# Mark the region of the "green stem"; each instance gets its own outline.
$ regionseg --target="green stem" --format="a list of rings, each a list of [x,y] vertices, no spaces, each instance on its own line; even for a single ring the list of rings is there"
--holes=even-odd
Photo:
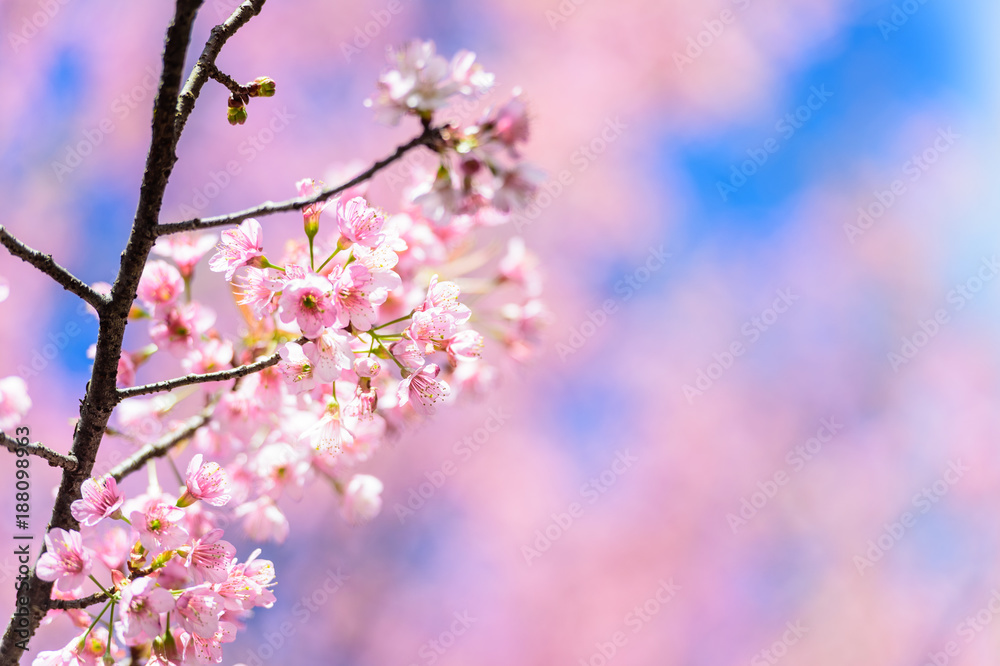
[[[315,269],[315,272],[320,272],[343,248],[339,240],[338,241],[336,248],[332,254],[322,263],[318,269]]]
[[[92,630],[97,624],[103,616],[106,611],[114,604],[113,600],[107,603],[101,611],[88,628],[86,632],[83,637],[81,637],[80,642],[81,650],[84,645],[87,638]]]
[[[88,577],[95,583],[102,592],[110,598],[112,596],[105,587],[103,587],[100,583],[91,573]]]
[[[314,240],[313,236],[308,236],[309,246],[310,264],[311,270],[315,271],[314,252]]]
[[[411,311],[409,314],[386,323],[375,327],[370,330],[377,330],[409,319],[415,314]]]

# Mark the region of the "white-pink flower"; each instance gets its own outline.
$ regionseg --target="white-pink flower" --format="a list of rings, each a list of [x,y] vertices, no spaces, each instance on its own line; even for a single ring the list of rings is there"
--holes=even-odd
[[[95,627],[90,631],[75,637],[61,650],[39,652],[32,663],[32,666],[103,666],[103,656],[109,648],[109,637],[107,629],[103,627]]]
[[[261,318],[273,312],[276,308],[275,295],[281,292],[286,282],[286,276],[276,269],[251,267],[246,271],[241,282],[236,283],[241,290],[238,304],[250,306],[256,317]]]
[[[466,323],[471,316],[471,309],[457,301],[461,293],[460,287],[456,283],[448,281],[440,282],[437,274],[433,275],[429,283],[427,294],[423,303],[416,308],[417,311],[427,311],[435,309],[448,313],[454,318],[456,324]]]
[[[447,352],[453,364],[457,364],[462,360],[469,360],[481,357],[482,351],[485,344],[485,340],[483,335],[474,330],[468,329],[459,332],[452,337],[447,342]]]
[[[158,586],[151,577],[142,577],[132,581],[123,589],[120,603],[124,637],[129,645],[137,645],[150,640],[161,634],[162,630],[160,615],[174,609],[175,603],[172,594],[167,590]]]
[[[318,337],[324,328],[333,325],[337,320],[337,311],[332,296],[333,286],[325,277],[315,274],[308,274],[304,278],[289,281],[285,286],[279,302],[281,310],[280,317],[283,322],[296,322],[305,337],[310,338]]]
[[[160,237],[155,244],[152,251],[158,255],[173,259],[183,276],[190,277],[196,264],[217,243],[217,237],[213,234],[187,233],[179,233]]]
[[[350,435],[343,426],[340,415],[340,409],[334,406],[326,411],[318,421],[300,435],[300,439],[309,439],[310,443],[314,450],[323,455],[331,454],[336,455],[342,453],[344,438],[350,438]]]
[[[446,382],[436,380],[441,369],[435,364],[427,364],[417,371],[410,374],[401,381],[397,390],[397,397],[400,407],[410,402],[418,412],[427,415],[435,414],[436,409],[436,403],[447,397],[450,393],[450,388]]]
[[[376,318],[374,306],[383,304],[387,298],[392,280],[388,276],[395,273],[372,273],[365,265],[355,262],[345,267],[334,282],[334,302],[336,309],[336,326],[346,326],[349,322],[356,330],[365,331],[370,329]]]
[[[349,339],[346,335],[335,329],[327,329],[313,341],[305,343],[302,347],[304,353],[312,364],[314,373],[320,382],[329,383],[339,379],[343,370],[350,370],[354,359],[354,355],[349,343]]]
[[[15,376],[0,379],[0,431],[9,432],[19,424],[31,407],[32,403],[27,390],[27,384],[21,377]]]
[[[357,197],[345,202],[339,200],[336,208],[338,224],[341,233],[348,241],[372,248],[379,246],[385,239],[385,235],[382,230],[385,222],[385,217],[382,212],[369,206],[363,197]]]
[[[220,617],[225,610],[222,597],[211,589],[207,583],[185,589],[175,602],[175,610],[179,623],[184,629],[192,634],[208,639],[213,638],[218,630]]]
[[[271,607],[275,600],[275,596],[268,588],[272,583],[275,577],[274,567],[272,561],[256,559],[260,552],[260,548],[253,552],[245,563],[233,565],[229,573],[229,578],[216,587],[217,591],[224,600],[225,608],[230,611],[247,611],[258,606]]]
[[[182,641],[185,645],[185,663],[191,663],[192,656],[199,663],[205,664],[222,662],[222,644],[234,641],[236,637],[236,626],[230,622],[221,621],[215,634],[210,638],[204,638],[196,634],[188,633],[182,634]]]
[[[10,291],[9,287],[9,283],[7,279],[0,275],[0,303],[4,302],[9,296]]]
[[[214,506],[224,506],[232,498],[229,479],[224,469],[216,462],[203,462],[203,455],[199,453],[192,458],[186,470],[186,491],[177,503],[180,507],[188,506],[198,500],[202,500]]]
[[[294,342],[288,342],[278,350],[281,360],[278,365],[278,369],[285,380],[292,388],[295,393],[301,393],[312,389],[316,384],[313,364],[305,354],[301,344]]]
[[[137,289],[137,297],[155,312],[175,303],[184,290],[184,281],[178,269],[163,260],[156,260],[147,263],[143,270]]]
[[[81,487],[82,498],[73,502],[71,506],[71,512],[74,518],[82,524],[89,527],[96,525],[101,520],[108,517],[117,517],[121,515],[120,508],[124,500],[124,496],[118,489],[116,480],[111,476],[98,477],[85,480]]]
[[[188,535],[180,523],[184,516],[184,511],[178,507],[160,502],[153,502],[146,507],[145,511],[133,511],[130,516],[130,521],[134,529],[138,530],[141,543],[147,550],[157,552],[174,549],[182,545],[187,539]]]
[[[236,516],[243,519],[242,525],[248,536],[258,541],[271,540],[280,543],[286,539],[289,531],[289,525],[287,519],[271,498],[264,496],[254,501],[242,504],[235,511]]]
[[[92,569],[93,560],[90,550],[83,546],[80,533],[76,531],[67,531],[60,528],[53,528],[45,537],[46,551],[39,559],[36,569],[39,578],[46,581],[54,582],[57,589],[65,591],[75,590],[86,581]]]
[[[443,348],[446,340],[454,336],[457,332],[457,326],[454,315],[439,308],[414,312],[410,324],[406,330],[406,335],[415,342],[426,352]]]
[[[377,516],[380,511],[382,504],[381,493],[383,489],[383,484],[377,477],[361,474],[355,474],[346,486],[341,507],[341,512],[344,518],[352,524],[358,524],[366,522]]]
[[[201,340],[201,336],[209,330],[215,322],[216,316],[213,310],[196,302],[180,303],[164,311],[161,316],[157,312],[151,323],[149,332],[152,339],[158,348],[165,350],[178,357],[185,357]]]
[[[211,583],[220,583],[227,579],[228,573],[228,568],[236,551],[235,547],[227,541],[221,539],[224,533],[222,529],[214,529],[200,539],[194,541],[185,561],[185,565],[197,581],[207,581]]]
[[[218,251],[210,260],[209,266],[212,271],[225,273],[226,280],[231,281],[236,270],[243,266],[263,267],[263,242],[261,225],[254,219],[250,218],[241,223],[237,229],[228,229],[222,232],[222,241],[217,245]]]

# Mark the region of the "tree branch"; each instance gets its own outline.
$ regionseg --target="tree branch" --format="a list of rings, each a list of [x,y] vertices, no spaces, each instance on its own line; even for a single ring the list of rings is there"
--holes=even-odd
[[[51,600],[51,607],[55,609],[78,609],[87,607],[105,601],[110,597],[103,592],[98,592],[88,596],[77,599],[57,599]]]
[[[208,218],[199,218],[177,223],[159,224],[156,229],[156,235],[161,236],[186,231],[210,228],[240,223],[245,219],[265,216],[277,213],[301,209],[311,204],[327,200],[347,189],[364,182],[386,167],[403,157],[409,151],[420,146],[435,147],[441,140],[441,128],[425,127],[423,132],[409,142],[398,147],[393,154],[375,163],[366,171],[338,187],[324,190],[314,196],[293,198],[279,203],[267,202],[254,208],[244,210],[236,213]]]
[[[81,484],[90,476],[108,421],[118,401],[116,381],[117,371],[128,314],[135,299],[138,282],[153,244],[164,192],[175,162],[178,133],[174,128],[182,75],[194,20],[203,0],[176,0],[173,19],[167,29],[162,59],[163,66],[152,114],[152,134],[132,229],[121,259],[120,267],[109,300],[99,300],[100,319],[95,359],[90,381],[80,409],[80,418],[74,432],[71,454],[78,462],[73,469],[64,469],[49,522],[49,528],[79,529],[69,507],[80,494]],[[28,617],[12,617],[0,643],[0,666],[16,666],[51,604],[52,582],[40,580],[34,568],[18,598],[27,597]]]
[[[215,62],[225,43],[244,25],[260,12],[266,0],[245,0],[227,20],[212,29],[210,37],[187,80],[178,98],[174,127],[175,135],[180,135],[194,107],[201,90],[213,73],[218,72]]]
[[[77,295],[100,312],[107,302],[107,298],[98,293],[85,283],[54,261],[52,257],[29,247],[8,232],[4,226],[0,224],[0,242],[7,248],[11,255],[18,257],[52,278],[66,290]]]
[[[156,441],[148,444],[111,470],[109,474],[119,481],[129,474],[139,469],[148,460],[165,455],[174,447],[190,437],[199,429],[204,426],[211,420],[217,400],[211,402],[201,413],[189,419],[178,429]]]
[[[118,390],[119,399],[123,400],[132,397],[171,390],[183,386],[202,383],[240,378],[263,370],[277,364],[280,360],[280,356],[277,352],[251,364],[242,365],[232,369],[202,374],[191,374],[169,380]]]
[[[46,460],[50,466],[71,470],[75,469],[77,465],[77,461],[74,457],[65,455],[48,448],[39,443],[20,444],[14,439],[9,437],[3,433],[0,433],[0,444],[7,448],[11,452],[15,453],[22,450]]]

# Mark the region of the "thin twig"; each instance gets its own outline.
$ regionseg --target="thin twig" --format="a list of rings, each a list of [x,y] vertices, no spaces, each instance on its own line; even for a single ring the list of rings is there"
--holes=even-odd
[[[197,218],[177,223],[159,224],[155,231],[158,236],[186,231],[210,228],[240,223],[246,219],[266,216],[277,213],[301,209],[311,204],[324,201],[347,189],[367,181],[377,173],[389,165],[403,157],[409,151],[420,146],[435,147],[441,140],[441,128],[426,128],[422,133],[409,142],[398,147],[393,154],[375,163],[367,170],[343,184],[333,188],[326,189],[315,195],[308,197],[299,197],[276,203],[268,201],[256,207],[225,215],[207,218]]]
[[[28,246],[9,233],[4,226],[0,224],[0,242],[7,248],[11,255],[18,257],[52,278],[65,289],[81,298],[100,312],[106,303],[107,299],[53,260],[52,256],[33,249]]]
[[[51,600],[51,607],[57,609],[77,609],[84,608],[108,600],[109,596],[103,592],[97,592],[86,597],[75,599],[57,599]]]
[[[244,25],[261,11],[266,0],[245,0],[227,20],[212,29],[210,37],[187,80],[178,98],[174,129],[176,135],[180,135],[194,107],[201,90],[211,76],[213,71],[218,72],[215,62],[225,43]]]
[[[192,374],[155,383],[118,390],[119,398],[123,400],[131,397],[167,391],[180,387],[194,384],[233,379],[249,375],[263,370],[277,364],[280,360],[280,356],[277,352],[251,364],[242,365],[232,369],[202,374]]]
[[[141,449],[111,470],[109,474],[119,481],[129,474],[139,469],[148,460],[165,455],[174,447],[194,435],[196,431],[208,423],[212,417],[217,399],[215,399],[199,414],[188,419],[182,426],[158,440],[146,445]]]
[[[71,470],[75,469],[77,465],[77,461],[74,457],[62,454],[50,449],[39,443],[19,444],[15,438],[11,438],[0,432],[0,444],[12,452],[25,451],[29,454],[45,459],[50,466]]]

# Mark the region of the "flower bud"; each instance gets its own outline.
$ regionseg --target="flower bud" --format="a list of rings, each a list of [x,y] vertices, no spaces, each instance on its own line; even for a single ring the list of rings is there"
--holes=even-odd
[[[228,114],[227,118],[230,125],[243,125],[247,119],[247,112],[244,106],[240,106],[236,107],[230,106],[228,110]]]
[[[271,97],[275,95],[275,90],[276,86],[275,81],[267,77],[258,77],[251,83],[247,87],[251,96],[260,97]]]

